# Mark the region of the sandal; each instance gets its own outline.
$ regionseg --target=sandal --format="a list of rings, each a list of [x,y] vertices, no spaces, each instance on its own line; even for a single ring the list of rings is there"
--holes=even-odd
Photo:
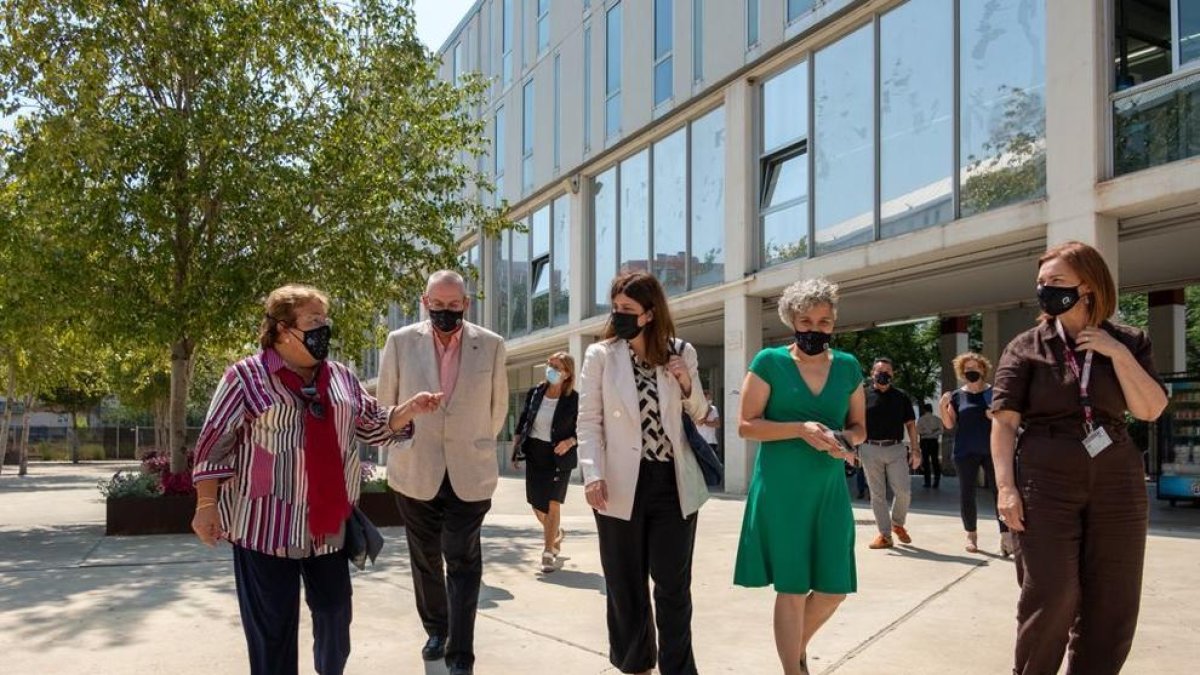
[[[970,553],[978,553],[977,537],[977,533],[968,531],[967,536],[968,541],[965,547],[965,550]]]
[[[554,540],[554,545],[555,549],[561,549],[561,545],[565,537],[565,530],[560,527]]]
[[[1015,551],[1012,534],[1009,532],[1001,533],[1001,551],[1003,558],[1007,559],[1013,555]]]

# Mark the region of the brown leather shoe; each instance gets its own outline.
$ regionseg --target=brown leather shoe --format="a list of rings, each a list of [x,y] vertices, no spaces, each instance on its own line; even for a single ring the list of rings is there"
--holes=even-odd
[[[903,526],[894,525],[892,529],[893,533],[897,536],[901,543],[906,544],[911,544],[912,539]]]
[[[891,538],[879,533],[869,545],[869,548],[877,550],[882,549],[892,548],[894,544]]]

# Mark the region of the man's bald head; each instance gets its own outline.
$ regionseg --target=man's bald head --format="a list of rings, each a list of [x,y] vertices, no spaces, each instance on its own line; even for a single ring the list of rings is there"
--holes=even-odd
[[[428,279],[425,293],[428,297],[436,288],[442,286],[449,286],[459,291],[464,297],[467,293],[466,282],[462,275],[455,271],[451,270],[441,270],[432,274]]]

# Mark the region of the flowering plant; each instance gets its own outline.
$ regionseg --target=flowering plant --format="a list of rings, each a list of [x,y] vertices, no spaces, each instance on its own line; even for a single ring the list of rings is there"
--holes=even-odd
[[[360,493],[383,493],[387,491],[387,483],[386,470],[380,471],[378,465],[364,460],[361,464],[361,482]]]

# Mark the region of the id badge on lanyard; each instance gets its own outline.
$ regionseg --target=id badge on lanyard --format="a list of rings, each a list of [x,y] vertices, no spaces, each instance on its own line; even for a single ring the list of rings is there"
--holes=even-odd
[[[1060,321],[1056,321],[1056,327],[1058,334],[1064,345],[1064,354],[1067,365],[1077,380],[1079,388],[1080,402],[1084,410],[1086,435],[1083,441],[1083,445],[1091,457],[1095,457],[1114,443],[1104,426],[1097,426],[1094,421],[1094,412],[1088,394],[1088,389],[1093,363],[1094,351],[1088,349],[1082,371],[1068,345],[1065,332]]]

